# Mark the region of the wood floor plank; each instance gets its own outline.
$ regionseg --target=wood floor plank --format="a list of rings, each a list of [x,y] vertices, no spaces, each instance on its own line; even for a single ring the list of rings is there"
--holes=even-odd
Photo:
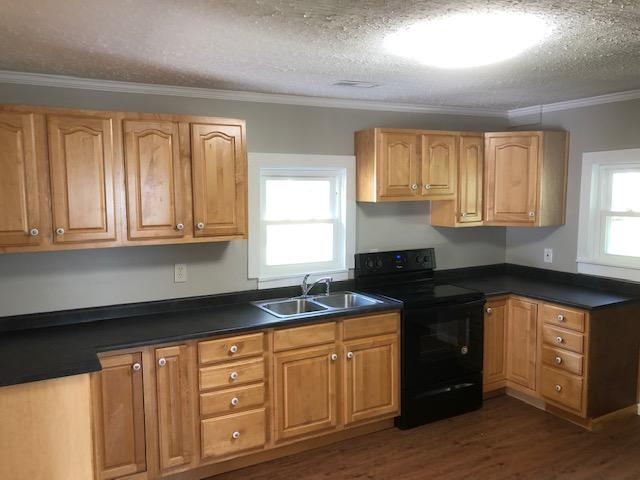
[[[597,432],[590,432],[510,397],[503,396],[485,401],[483,409],[472,413],[405,431],[391,429],[217,476],[214,480],[335,480],[364,479],[371,480],[480,479],[503,480],[509,479],[564,480],[640,480],[640,417],[622,419]]]

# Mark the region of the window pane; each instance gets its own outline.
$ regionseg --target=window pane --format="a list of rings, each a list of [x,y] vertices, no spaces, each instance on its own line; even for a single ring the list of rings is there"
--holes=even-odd
[[[331,181],[327,179],[289,179],[269,179],[265,180],[266,196],[265,219],[270,221],[291,220],[326,219],[333,219],[331,196]]]
[[[279,265],[324,262],[332,261],[334,257],[334,240],[333,235],[334,225],[330,223],[320,223],[316,224],[266,225],[266,265]]]
[[[640,257],[640,217],[618,217],[614,216],[608,218],[607,225],[605,254],[616,255]]]
[[[612,184],[611,189],[612,195],[611,210],[619,212],[628,211],[633,211],[640,212],[640,193],[638,189],[640,185],[640,172],[636,171],[630,172],[617,172],[612,174]]]

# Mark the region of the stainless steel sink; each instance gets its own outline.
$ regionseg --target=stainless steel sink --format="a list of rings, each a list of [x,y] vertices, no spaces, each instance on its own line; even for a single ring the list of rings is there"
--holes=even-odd
[[[321,297],[317,297],[312,300],[322,305],[338,309],[347,309],[372,305],[378,303],[378,301],[362,295],[350,292],[344,292]]]
[[[324,313],[354,309],[373,305],[382,302],[378,300],[359,294],[351,292],[340,292],[325,296],[318,296],[306,298],[297,298],[261,301],[253,303],[259,308],[266,311],[271,314],[281,318],[285,318],[297,316],[311,316]]]
[[[279,301],[270,303],[260,304],[258,306],[263,309],[278,316],[284,317],[327,310],[329,308],[307,299],[289,299],[291,300]]]

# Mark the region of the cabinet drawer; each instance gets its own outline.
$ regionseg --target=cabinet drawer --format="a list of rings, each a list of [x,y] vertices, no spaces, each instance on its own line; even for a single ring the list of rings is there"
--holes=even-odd
[[[232,413],[237,410],[242,410],[259,407],[263,405],[265,396],[263,382],[262,384],[243,386],[243,387],[227,389],[219,391],[206,393],[200,395],[200,413],[203,417],[215,415],[228,414]]]
[[[399,326],[399,314],[395,312],[393,313],[356,318],[344,320],[343,325],[343,338],[346,340],[398,332]]]
[[[336,326],[335,322],[318,324],[274,331],[274,351],[280,351],[289,349],[333,343],[336,337]]]
[[[260,409],[201,421],[202,457],[220,457],[251,449],[263,447],[266,441],[265,424],[265,409]]]
[[[542,350],[542,362],[546,365],[578,375],[583,375],[583,364],[584,358],[582,355],[576,354],[557,348],[553,348],[544,346]]]
[[[547,324],[551,324],[574,330],[581,332],[584,332],[585,328],[585,316],[584,312],[577,311],[549,305],[544,305],[543,312],[543,321]]]
[[[204,390],[227,387],[260,381],[264,381],[264,360],[261,358],[256,360],[225,364],[201,368],[199,372],[200,389]]]
[[[583,379],[548,367],[542,367],[542,385],[541,394],[546,398],[556,403],[578,412],[582,411],[582,399]]]
[[[545,344],[579,353],[583,353],[584,347],[584,335],[554,328],[545,324],[543,327],[543,340]]]
[[[251,356],[262,355],[264,347],[263,342],[263,333],[253,334],[212,340],[199,343],[198,349],[199,353],[199,362],[202,364],[225,361]]]

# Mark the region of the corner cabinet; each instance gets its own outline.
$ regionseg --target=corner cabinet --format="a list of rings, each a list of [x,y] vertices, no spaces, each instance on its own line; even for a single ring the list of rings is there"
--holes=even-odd
[[[538,131],[534,132],[502,132],[485,134],[485,225],[526,226],[551,226],[565,224],[565,210],[568,149],[568,136],[567,132]]]
[[[449,132],[390,129],[372,129],[355,133],[357,170],[357,200],[364,202],[441,200],[453,198],[456,190],[457,150],[458,132]]]
[[[180,243],[194,243],[243,239],[247,234],[246,126],[244,121],[214,117],[95,111],[0,105],[0,166],[5,173],[0,182],[0,253]]]
[[[400,372],[399,342],[400,314],[396,311],[286,328],[262,330],[229,336],[101,354],[102,371],[91,374],[91,396],[93,407],[94,458],[96,480],[157,480],[161,478],[207,478],[215,474],[337,441],[390,427],[399,410]]]

